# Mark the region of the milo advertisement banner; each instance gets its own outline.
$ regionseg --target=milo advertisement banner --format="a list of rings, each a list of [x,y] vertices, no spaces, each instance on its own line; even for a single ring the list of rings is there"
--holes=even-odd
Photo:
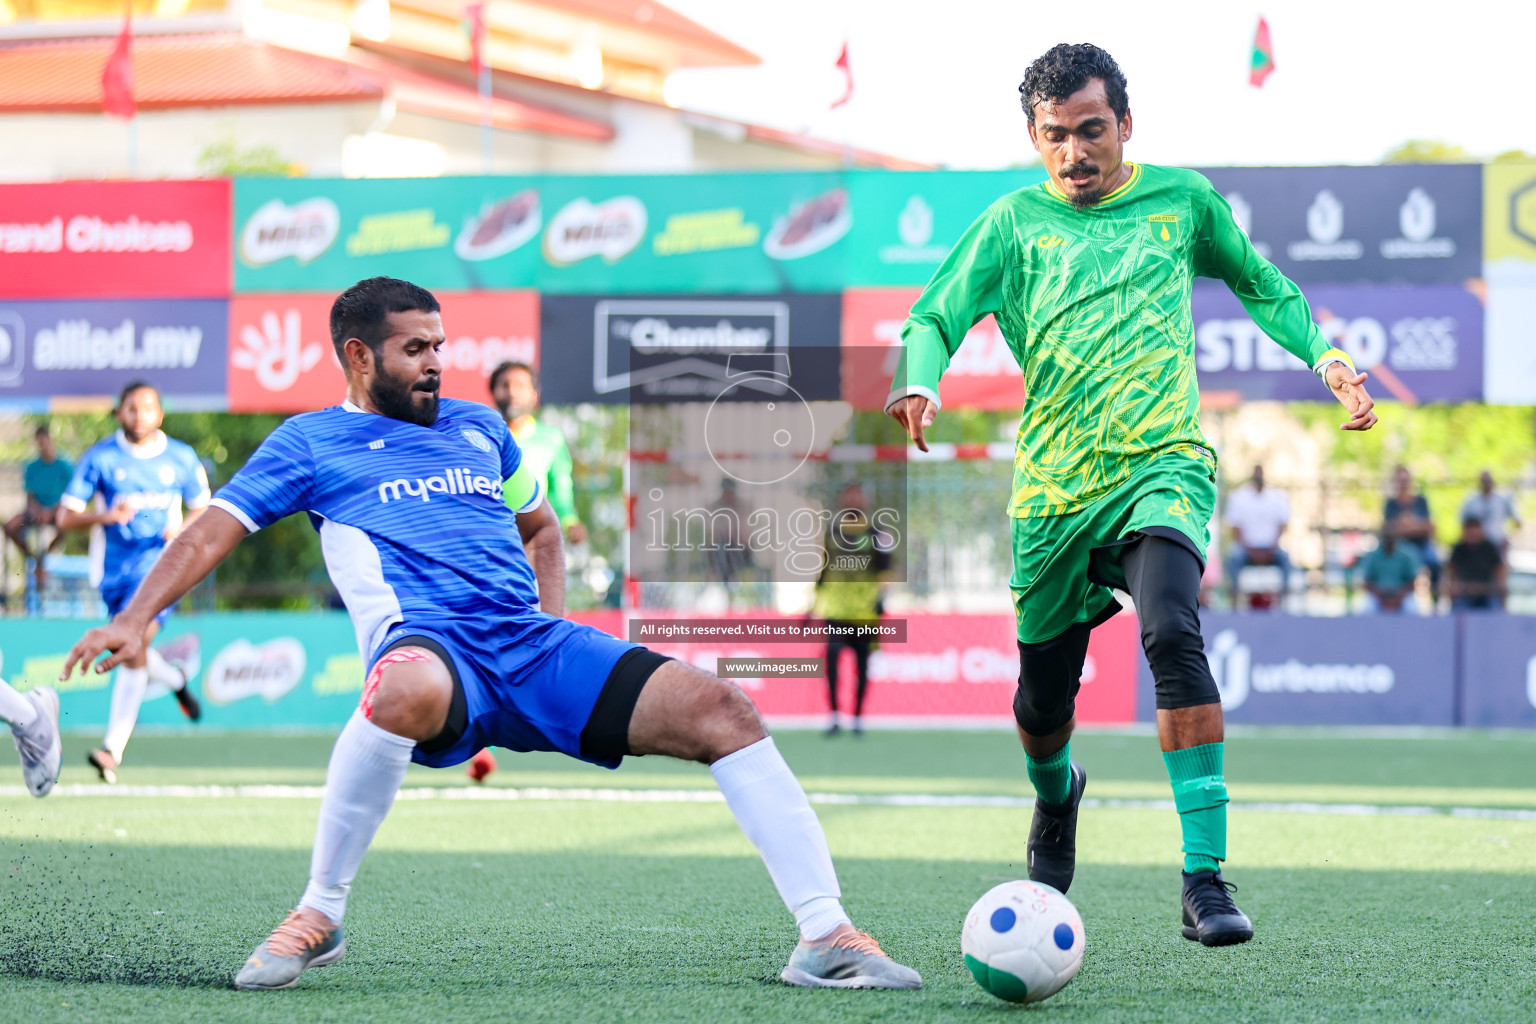
[[[241,180],[236,187],[236,292],[336,292],[364,277],[379,274],[404,277],[429,288],[457,290],[536,288],[544,293],[826,290],[839,288],[844,277],[843,251],[853,220],[849,188],[839,174],[742,174],[681,176],[588,176],[345,181],[325,180]]]
[[[228,729],[287,727],[340,727],[360,700],[364,673],[353,630],[342,613],[243,612],[174,615],[156,642],[161,643],[189,633],[198,637],[201,648],[201,672],[193,678],[204,708],[201,723],[191,727],[165,689],[152,687],[137,719],[141,726]],[[100,621],[35,619],[0,620],[0,647],[4,652],[6,679],[22,690],[49,684],[61,693],[61,725],[66,731],[105,728],[111,696],[111,674],[78,673],[62,683],[57,679],[71,645]]]
[[[846,284],[922,285],[965,229],[994,199],[1044,177],[1038,168],[1020,171],[907,173],[875,171],[619,176],[478,177],[386,180],[240,179],[235,187],[235,289],[241,293],[337,292],[364,277],[380,274],[404,277],[435,290],[493,290],[533,288],[548,294],[623,293],[770,293],[841,290]]]

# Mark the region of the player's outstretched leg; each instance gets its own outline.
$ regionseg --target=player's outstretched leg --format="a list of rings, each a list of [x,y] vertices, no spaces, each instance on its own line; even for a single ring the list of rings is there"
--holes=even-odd
[[[160,647],[146,649],[147,668],[151,682],[163,684],[172,691],[182,711],[191,722],[198,722],[201,717],[201,706],[191,682],[200,669],[201,644],[197,633],[187,633],[173,639]]]
[[[366,680],[362,704],[339,736],[329,764],[312,859],[310,881],[296,909],[257,947],[235,978],[236,988],[261,990],[291,987],[305,969],[333,963],[345,956],[346,944],[341,925],[350,886],[373,838],[392,805],[417,741],[432,738],[443,730],[452,694],[452,680],[442,662],[421,648],[401,647],[381,657]]]
[[[840,889],[824,832],[803,790],[762,725],[750,700],[737,688],[706,673],[675,661],[666,661],[650,675],[635,704],[628,731],[629,753],[660,754],[707,763],[739,825],[759,852],[779,893],[798,924],[801,938],[780,978],[789,984],[820,987],[912,989],[922,987],[919,973],[890,959],[871,936],[854,928],[840,902]]]
[[[51,687],[39,687],[20,694],[4,680],[0,680],[0,719],[9,725],[20,760],[26,786],[33,796],[42,797],[48,794],[58,779],[61,763],[61,744],[59,730],[59,697]]]
[[[1226,806],[1228,799],[1223,770],[1223,720],[1220,697],[1205,656],[1198,618],[1198,598],[1201,567],[1194,553],[1177,542],[1156,536],[1145,536],[1128,546],[1122,558],[1126,579],[1140,618],[1143,644],[1155,679],[1159,737],[1181,824],[1183,856],[1182,935],[1210,947],[1244,942],[1253,937],[1252,924],[1230,897],[1236,887],[1222,879],[1220,868],[1226,857]]]
[[[97,771],[102,781],[110,785],[117,783],[117,771],[126,745],[132,734],[148,683],[149,675],[147,668],[122,665],[115,670],[109,709],[108,726],[102,747],[89,752],[86,759]]]
[[[1075,701],[1086,656],[1090,628],[1086,623],[1074,627],[1054,639],[1039,643],[1019,643],[1020,675],[1014,705],[1017,728],[1026,753],[1026,770],[1037,796],[1027,846],[1027,865],[1030,879],[1066,892],[1075,877],[1075,837],[1078,811],[1086,785],[1086,770],[1070,758],[1070,737],[1075,725]]]

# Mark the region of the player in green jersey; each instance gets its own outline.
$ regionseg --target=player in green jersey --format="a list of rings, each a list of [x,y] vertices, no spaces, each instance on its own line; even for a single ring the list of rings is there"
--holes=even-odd
[[[938,381],[971,326],[992,313],[1023,370],[1025,399],[1017,442],[1010,515],[1014,561],[1012,580],[1021,666],[1015,713],[1037,799],[1028,846],[1029,877],[1066,891],[1074,876],[1076,819],[1087,776],[1069,756],[1074,710],[1090,630],[1119,610],[1110,587],[1132,595],[1156,685],[1158,733],[1181,822],[1184,858],[1183,935],[1211,946],[1243,942],[1254,934],[1219,871],[1227,854],[1222,711],[1199,631],[1198,594],[1215,494],[1216,459],[1199,427],[1190,296],[1197,275],[1224,280],[1264,332],[1312,368],[1349,412],[1342,429],[1367,430],[1377,421],[1362,373],[1322,338],[1301,291],[1255,251],[1221,196],[1196,172],[1126,162],[1122,151],[1133,130],[1124,77],[1113,58],[1095,46],[1061,44],[1031,64],[1019,89],[1031,136],[1049,179],[999,199],[970,227],[931,279],[903,327],[903,362],[886,407],[921,449],[939,406]]]
[[[545,486],[547,496],[570,542],[577,545],[586,539],[586,529],[575,510],[572,474],[573,464],[565,438],[558,429],[534,418],[540,403],[537,375],[531,367],[523,363],[507,362],[498,366],[492,373],[489,381],[493,399],[527,460]]]

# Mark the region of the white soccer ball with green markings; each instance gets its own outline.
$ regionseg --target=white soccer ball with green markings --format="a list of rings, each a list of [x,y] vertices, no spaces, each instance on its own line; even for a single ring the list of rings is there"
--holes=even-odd
[[[1014,1002],[1031,1002],[1046,999],[1064,987],[1080,969],[1085,945],[1085,935],[1080,915],[1065,895],[1049,885],[1020,880],[999,884],[980,898],[968,913],[962,930],[961,943],[966,965],[982,989],[999,998]]]

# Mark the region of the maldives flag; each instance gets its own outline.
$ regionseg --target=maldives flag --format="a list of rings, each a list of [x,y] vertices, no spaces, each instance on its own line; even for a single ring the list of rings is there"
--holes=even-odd
[[[485,5],[482,1],[466,5],[464,27],[470,38],[471,50],[470,66],[477,76],[482,68],[484,46],[486,34]]]
[[[853,78],[849,58],[848,43],[845,41],[835,66],[843,73],[846,82],[844,94],[830,106],[832,110],[847,103],[851,98],[853,90]]]
[[[133,96],[133,70],[130,52],[131,32],[131,5],[125,14],[124,25],[118,36],[113,50],[106,63],[102,76],[103,98],[103,110],[109,115],[127,120],[133,118],[136,108]]]
[[[1255,87],[1262,87],[1267,77],[1274,71],[1276,66],[1274,60],[1269,28],[1266,20],[1261,16],[1258,22],[1252,45],[1250,76],[1250,84]]]

